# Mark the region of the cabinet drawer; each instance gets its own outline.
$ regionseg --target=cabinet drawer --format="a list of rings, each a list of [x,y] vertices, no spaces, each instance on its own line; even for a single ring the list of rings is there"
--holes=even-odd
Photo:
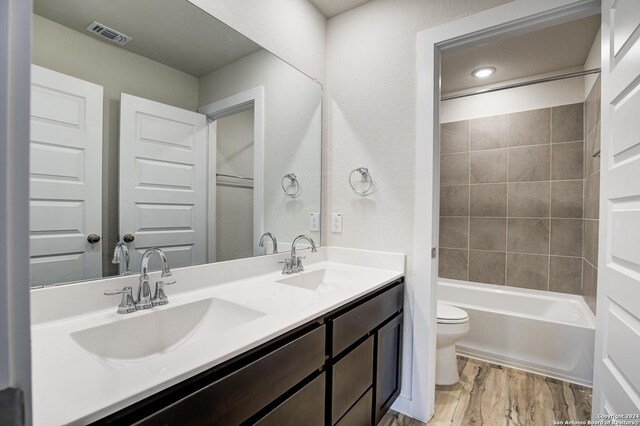
[[[301,389],[257,422],[255,424],[261,426],[296,426],[300,425],[311,426],[324,426],[325,398],[325,386],[326,378],[325,373],[323,373]]]
[[[325,326],[323,325],[219,380],[205,387],[141,421],[140,425],[236,425],[241,423],[300,382],[323,365],[325,361]]]
[[[373,364],[374,338],[372,336],[354,349],[332,367],[332,402],[331,419],[333,424],[345,414],[348,410],[372,384],[373,380]]]
[[[399,284],[341,315],[333,320],[333,326],[331,356],[336,356],[354,342],[371,331],[402,308],[404,299],[403,292],[404,285]]]
[[[348,412],[335,426],[371,426],[372,389],[369,389]]]

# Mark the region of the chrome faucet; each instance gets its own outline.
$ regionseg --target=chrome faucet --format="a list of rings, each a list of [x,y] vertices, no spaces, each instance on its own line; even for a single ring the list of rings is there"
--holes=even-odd
[[[264,247],[264,243],[265,237],[271,238],[273,246],[273,249],[272,253],[278,253],[278,248],[277,241],[274,235],[270,232],[266,232],[261,236],[258,247]]]
[[[284,263],[282,274],[289,274],[296,273],[304,271],[304,267],[301,260],[305,258],[303,257],[297,256],[296,249],[297,243],[301,240],[305,240],[311,244],[311,253],[318,252],[314,241],[307,235],[300,235],[295,238],[291,246],[291,255],[290,259],[286,259],[280,263]]]
[[[164,286],[175,284],[176,280],[161,280],[156,282],[155,292],[152,297],[149,284],[148,267],[150,258],[156,253],[160,259],[162,267],[161,277],[164,279],[172,276],[167,259],[163,251],[158,248],[150,248],[143,254],[141,262],[141,272],[137,296],[137,301],[133,296],[133,292],[132,288],[128,286],[120,290],[103,292],[106,295],[113,295],[122,294],[122,300],[118,307],[117,313],[122,314],[126,314],[134,312],[138,310],[148,309],[157,306],[165,305],[169,303],[168,299],[164,291]],[[128,259],[128,251],[125,252]]]
[[[112,264],[118,264],[119,275],[131,275],[130,266],[130,259],[128,247],[126,243],[122,242],[117,242],[114,251],[113,255]]]
[[[158,248],[150,248],[143,254],[140,267],[141,273],[139,280],[138,296],[136,306],[137,310],[148,309],[155,306],[165,305],[169,303],[166,295],[164,292],[164,286],[175,284],[175,280],[166,281],[162,280],[156,282],[155,292],[153,298],[151,295],[151,290],[149,285],[148,266],[150,258],[156,253],[160,259],[162,268],[161,278],[167,278],[172,276],[166,256],[162,250]]]

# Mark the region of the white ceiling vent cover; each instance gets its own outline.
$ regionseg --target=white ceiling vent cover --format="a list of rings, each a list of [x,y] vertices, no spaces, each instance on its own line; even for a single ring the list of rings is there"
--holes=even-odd
[[[104,25],[98,22],[94,21],[86,29],[88,31],[98,35],[103,38],[120,45],[124,45],[129,42],[132,38],[126,35]]]

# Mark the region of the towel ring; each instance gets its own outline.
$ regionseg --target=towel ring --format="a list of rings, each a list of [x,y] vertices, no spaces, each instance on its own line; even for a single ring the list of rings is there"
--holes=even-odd
[[[369,168],[363,167],[358,167],[352,171],[349,175],[349,184],[353,190],[357,193],[361,195],[368,193],[371,189],[373,185],[373,181],[368,169]],[[352,175],[357,172],[360,174],[363,181],[368,181],[369,183],[366,189],[360,190],[356,189],[352,181]]]
[[[295,198],[298,194],[300,189],[300,185],[298,181],[297,177],[295,173],[289,173],[284,176],[281,180],[281,186],[284,192],[287,196],[291,198]],[[289,179],[291,183],[290,183],[289,187],[285,187],[285,179]],[[288,189],[292,187],[295,186],[295,192],[290,192]]]

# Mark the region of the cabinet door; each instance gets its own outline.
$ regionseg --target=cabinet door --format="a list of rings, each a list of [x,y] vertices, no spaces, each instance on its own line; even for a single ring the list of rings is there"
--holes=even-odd
[[[326,377],[324,372],[293,395],[260,420],[256,422],[256,426],[296,426],[300,425],[309,426],[323,426],[325,422],[325,387]]]
[[[389,409],[399,394],[401,389],[402,365],[402,355],[403,313],[400,312],[388,323],[379,329],[376,334],[377,358],[376,370],[375,403],[375,425],[379,422]]]

